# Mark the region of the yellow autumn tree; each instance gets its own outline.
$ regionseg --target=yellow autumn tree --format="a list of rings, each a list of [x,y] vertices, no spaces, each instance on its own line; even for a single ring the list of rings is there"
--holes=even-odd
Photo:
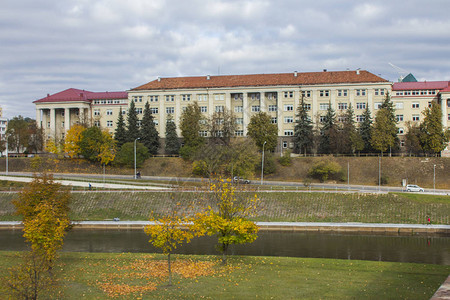
[[[250,197],[249,193],[238,192],[235,186],[234,187],[230,179],[215,179],[210,186],[210,193],[205,193],[209,204],[205,211],[197,214],[194,220],[194,224],[192,230],[196,231],[198,235],[218,235],[218,250],[222,252],[222,263],[227,264],[227,252],[230,245],[238,244],[250,243],[257,239],[258,228],[255,222],[249,220],[248,218],[255,215],[258,210],[259,200],[256,194]]]
[[[51,138],[47,140],[45,148],[46,151],[53,154],[57,154],[59,153],[58,144],[55,139]]]
[[[184,243],[189,243],[194,236],[194,233],[190,230],[191,224],[191,220],[179,212],[180,202],[175,203],[175,198],[173,193],[169,200],[169,212],[161,217],[158,218],[152,213],[149,220],[155,224],[146,226],[144,230],[145,232],[150,238],[149,242],[155,247],[161,249],[164,254],[167,255],[169,281],[168,285],[172,285],[171,255],[178,246]]]
[[[77,157],[80,153],[80,144],[82,133],[86,128],[83,126],[79,124],[74,124],[67,132],[65,138],[64,148],[64,152],[71,158]]]
[[[109,131],[105,130],[103,131],[102,132],[102,142],[99,146],[99,150],[98,159],[101,163],[102,164],[106,165],[113,161],[114,161],[116,153],[115,141]]]

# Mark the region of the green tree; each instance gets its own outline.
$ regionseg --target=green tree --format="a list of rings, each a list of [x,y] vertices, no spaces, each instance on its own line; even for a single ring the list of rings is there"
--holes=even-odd
[[[127,132],[124,119],[122,112],[122,108],[120,106],[119,114],[117,122],[117,126],[115,131],[114,138],[116,141],[117,148],[120,149],[124,143],[126,143],[128,139],[127,136]]]
[[[405,146],[410,155],[414,153],[414,154],[418,154],[423,152],[423,151],[420,140],[420,134],[421,134],[419,125],[414,122],[409,121],[405,123],[407,127],[407,132],[405,135]]]
[[[372,151],[371,141],[372,135],[372,125],[373,121],[372,120],[371,113],[368,106],[367,106],[363,113],[362,118],[363,116],[363,122],[360,124],[359,129],[360,135],[364,144],[363,151],[367,153]]]
[[[389,92],[387,92],[384,100],[380,108],[380,109],[384,109],[388,111],[388,121],[390,129],[389,133],[393,136],[392,137],[394,140],[394,144],[390,146],[390,148],[397,149],[399,145],[398,130],[397,125],[397,121],[394,104],[393,103],[390,96]]]
[[[166,130],[165,139],[165,153],[168,154],[178,154],[180,149],[180,143],[176,130],[176,125],[173,119],[172,115],[168,115],[166,122],[166,127],[165,132]]]
[[[339,179],[340,175],[341,175],[342,169],[340,165],[336,162],[331,160],[326,159],[318,162],[313,165],[310,169],[308,173],[308,176],[318,179],[322,182],[326,181],[330,178],[335,179]]]
[[[252,243],[257,237],[258,228],[256,224],[248,219],[250,216],[254,215],[257,210],[259,200],[256,195],[250,196],[246,193],[236,193],[236,187],[231,184],[231,180],[223,180],[219,179],[214,181],[210,188],[211,192],[205,194],[208,198],[208,208],[205,212],[197,214],[194,221],[193,229],[200,235],[217,235],[219,244],[218,248],[222,253],[222,263],[227,264],[227,252],[230,245],[235,244]]]
[[[134,142],[126,142],[122,147],[117,154],[115,158],[115,163],[119,165],[124,165],[130,167],[134,167]],[[142,143],[136,142],[136,166],[141,167],[146,159],[149,157],[148,149]]]
[[[43,150],[44,148],[45,141],[44,130],[39,126],[38,125],[35,120],[31,120],[28,124],[29,132],[29,139],[28,143],[27,150],[30,153],[38,153],[38,152]]]
[[[379,109],[376,115],[374,124],[371,136],[371,144],[374,149],[380,151],[381,155],[388,150],[394,147],[397,139],[397,128],[395,124],[393,124],[390,118],[390,113],[388,109]]]
[[[12,118],[8,123],[8,127],[6,133],[8,137],[8,145],[9,149],[18,153],[27,148],[29,141],[30,137],[29,128],[29,122],[31,119],[24,117],[20,115]]]
[[[184,142],[184,146],[195,148],[205,143],[205,139],[198,133],[203,129],[201,121],[205,119],[197,102],[192,103],[194,104],[189,104],[186,108],[181,115],[180,120],[180,126],[181,134],[183,138]]]
[[[128,111],[127,120],[127,129],[126,133],[127,137],[127,142],[134,142],[135,140],[136,139],[140,137],[140,135],[138,123],[138,118],[134,101],[131,101]]]
[[[222,110],[224,111],[216,111],[211,117],[208,123],[208,128],[211,136],[210,141],[217,144],[225,145],[229,145],[233,137],[235,137],[235,132],[237,128],[236,119],[232,112],[227,109]]]
[[[91,161],[97,161],[103,164],[107,164],[114,159],[115,147],[115,142],[112,138],[108,131],[102,131],[99,127],[94,126],[86,129],[81,134],[81,138],[79,143],[80,147],[80,154],[85,158]]]
[[[294,146],[294,153],[302,153],[307,154],[308,150],[310,151],[313,144],[313,126],[312,121],[307,110],[302,96],[301,102],[298,108],[297,118],[296,123],[294,130],[294,140],[293,138]]]
[[[434,101],[431,108],[427,108],[423,111],[424,119],[420,126],[420,139],[421,145],[424,151],[431,153],[437,154],[444,150],[448,142],[448,138],[445,134],[441,119],[442,119],[442,112],[440,106]]]
[[[144,145],[144,146],[148,148],[150,154],[157,154],[159,146],[159,135],[155,125],[153,116],[151,113],[149,102],[146,102],[140,131],[141,141]]]
[[[342,146],[341,153],[348,154],[352,154],[356,151],[361,151],[364,147],[364,143],[359,132],[356,127],[354,117],[354,113],[351,103],[344,115],[343,127],[342,125],[341,139],[343,140]]]
[[[65,139],[64,148],[64,152],[71,158],[78,157],[80,153],[80,143],[82,135],[82,132],[87,129],[83,126],[79,124],[75,124],[68,130]]]
[[[248,126],[248,131],[247,135],[251,137],[254,141],[257,147],[262,150],[265,141],[266,143],[264,147],[265,151],[274,151],[277,145],[278,129],[276,125],[271,122],[271,117],[267,113],[263,112],[259,112],[251,116]]]
[[[337,148],[336,146],[336,142],[339,141],[338,133],[338,129],[336,123],[336,115],[334,110],[331,105],[331,101],[329,103],[326,115],[324,117],[323,124],[321,130],[321,135],[319,145],[319,152],[323,154],[328,154],[336,152]]]

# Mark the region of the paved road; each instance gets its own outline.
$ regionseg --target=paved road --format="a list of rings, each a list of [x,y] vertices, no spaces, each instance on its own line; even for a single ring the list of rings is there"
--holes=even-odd
[[[134,175],[113,175],[109,174],[105,175],[99,174],[88,174],[66,173],[54,173],[54,178],[75,179],[90,179],[103,180],[104,176],[108,180],[129,180],[125,183],[136,186],[143,185],[147,186],[152,185],[141,180],[164,181],[176,184],[179,182],[203,182],[208,180],[204,178],[186,177],[174,177],[152,176],[144,176],[132,183],[128,181],[134,179]],[[400,192],[405,191],[402,187],[388,186],[349,185],[343,184],[326,184],[314,183],[310,185],[312,191],[320,189],[330,191],[368,192],[372,193],[379,192],[385,193],[390,192]],[[287,187],[292,190],[294,188],[305,188],[304,184],[300,182],[270,181],[264,181],[262,186],[264,186],[266,191],[271,186],[278,186]],[[31,176],[33,173],[25,172],[9,172],[8,175],[19,176]],[[442,195],[450,195],[450,190],[436,189],[435,193]],[[260,180],[252,180],[250,184],[260,185]],[[425,194],[433,194],[433,189],[425,189]],[[164,184],[159,184],[157,185],[161,186]]]

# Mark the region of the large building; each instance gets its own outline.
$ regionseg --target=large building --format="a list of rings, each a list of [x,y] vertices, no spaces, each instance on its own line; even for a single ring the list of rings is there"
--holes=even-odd
[[[125,92],[105,93],[96,93],[70,89],[35,101],[38,121],[45,129],[48,137],[63,138],[66,130],[75,122],[84,122],[114,131],[119,112],[124,114],[130,102],[134,101],[138,115],[142,117],[145,102],[149,102],[161,138],[165,137],[165,125],[168,114],[172,115],[178,126],[180,116],[187,105],[196,101],[205,115],[209,116],[218,111],[229,110],[235,115],[237,124],[236,136],[246,136],[248,124],[252,115],[260,111],[267,112],[278,126],[279,144],[278,150],[293,147],[291,140],[294,132],[296,110],[303,97],[312,119],[316,124],[323,119],[330,103],[339,117],[351,105],[355,111],[356,121],[363,122],[362,115],[367,106],[374,115],[388,92],[390,93],[397,109],[400,130],[399,135],[405,133],[406,121],[420,121],[422,111],[432,101],[438,101],[443,109],[443,122],[448,128],[447,108],[450,102],[449,82],[412,82],[392,83],[367,71],[362,70],[346,71],[331,71],[323,70],[323,72],[240,75],[182,77],[168,78],[160,78]],[[198,133],[205,136],[209,135],[207,131]]]

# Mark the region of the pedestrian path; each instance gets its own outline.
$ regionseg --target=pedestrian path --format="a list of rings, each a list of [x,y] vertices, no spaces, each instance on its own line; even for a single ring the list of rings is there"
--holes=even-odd
[[[56,182],[66,186],[72,186],[83,187],[87,189],[91,188],[110,189],[121,189],[144,190],[164,190],[168,189],[167,187],[157,186],[151,185],[153,186],[139,185],[127,184],[107,183],[93,182],[70,180],[66,180],[54,179],[54,182]],[[0,180],[22,182],[30,182],[34,179],[31,177],[26,177],[6,176],[0,175]]]

